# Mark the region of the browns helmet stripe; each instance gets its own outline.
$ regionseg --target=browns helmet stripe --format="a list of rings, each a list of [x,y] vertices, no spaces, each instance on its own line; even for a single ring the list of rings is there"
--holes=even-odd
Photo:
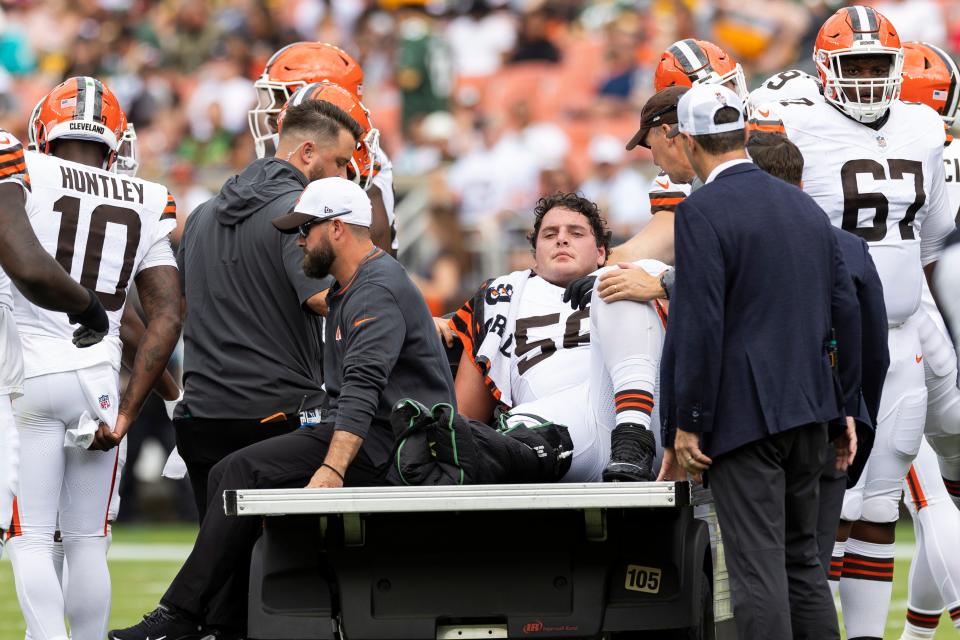
[[[74,118],[78,120],[82,120],[86,110],[87,88],[85,77],[77,77],[77,94],[74,114]]]
[[[875,12],[871,7],[858,6],[846,7],[850,19],[854,34],[855,39],[862,40],[871,40],[876,38],[872,35],[879,31],[879,22]]]
[[[95,88],[93,100],[93,122],[100,122],[102,117],[103,99],[103,84],[98,80],[94,79],[93,83]]]
[[[960,97],[958,94],[957,80],[960,75],[960,70],[954,60],[937,46],[929,45],[926,47],[935,53],[942,61],[950,73],[951,79],[947,97],[945,101],[944,113],[949,114],[956,109],[956,102]]]
[[[681,62],[684,72],[688,74],[694,73],[709,65],[709,60],[706,54],[697,42],[692,39],[687,39],[677,42],[668,50]]]

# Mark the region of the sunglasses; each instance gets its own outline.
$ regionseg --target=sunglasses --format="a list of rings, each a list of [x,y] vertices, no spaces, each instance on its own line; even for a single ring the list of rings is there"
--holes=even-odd
[[[326,219],[315,219],[308,222],[302,224],[298,226],[298,230],[300,237],[307,238],[310,232],[310,228],[315,225],[319,224],[326,221]]]

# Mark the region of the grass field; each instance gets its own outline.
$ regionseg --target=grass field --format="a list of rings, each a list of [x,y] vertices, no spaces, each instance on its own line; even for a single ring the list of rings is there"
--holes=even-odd
[[[154,607],[178,570],[196,535],[196,529],[191,527],[156,525],[148,527],[121,525],[115,529],[110,565],[113,582],[113,599],[111,615],[111,628],[127,626],[138,621],[143,614]],[[24,623],[17,604],[10,564],[5,558],[0,564],[0,640],[21,640],[24,635]],[[896,640],[902,631],[907,600],[906,583],[910,560],[897,558],[893,598],[884,638]],[[948,616],[943,616],[935,638],[939,640],[957,639],[960,635],[950,626]],[[902,526],[898,531],[898,544],[913,545],[913,531],[909,526]]]

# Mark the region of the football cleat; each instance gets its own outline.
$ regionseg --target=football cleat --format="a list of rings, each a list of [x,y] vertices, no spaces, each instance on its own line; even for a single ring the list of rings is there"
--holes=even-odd
[[[602,474],[604,482],[621,481],[651,481],[655,479],[653,471],[653,464],[656,454],[656,442],[654,436],[650,430],[638,424],[625,423],[615,426],[611,436],[611,460]]]
[[[128,628],[116,630],[111,630],[108,634],[109,640],[201,640],[206,634],[197,622],[161,604],[156,609],[145,615],[140,623]]]

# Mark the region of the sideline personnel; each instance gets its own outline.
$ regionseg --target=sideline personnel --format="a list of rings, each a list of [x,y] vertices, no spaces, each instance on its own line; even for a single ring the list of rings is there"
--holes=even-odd
[[[273,222],[284,233],[301,233],[298,241],[304,252],[303,271],[313,279],[334,275],[324,339],[324,373],[329,402],[323,422],[245,448],[224,459],[211,471],[210,509],[203,520],[194,549],[157,607],[135,626],[108,634],[114,640],[194,637],[203,621],[205,607],[228,580],[238,587],[227,599],[234,610],[206,617],[207,626],[246,625],[246,579],[251,549],[263,525],[258,518],[228,517],[217,506],[225,489],[359,486],[385,483],[379,469],[386,463],[394,440],[388,417],[394,405],[403,398],[416,397],[427,406],[454,401],[453,385],[445,353],[425,301],[400,265],[370,240],[371,207],[369,198],[358,185],[342,178],[329,178],[309,184],[293,212]]]
[[[695,86],[678,102],[679,126],[671,135],[680,135],[690,163],[706,185],[679,204],[676,219],[676,280],[668,332],[674,334],[675,355],[674,384],[677,411],[674,447],[677,460],[690,473],[701,474],[707,469],[725,542],[739,637],[839,639],[837,618],[817,552],[816,523],[819,478],[823,463],[828,424],[858,413],[860,398],[860,317],[853,285],[827,218],[809,195],[759,170],[747,159],[744,147],[743,105],[737,95],[723,86]],[[830,359],[831,329],[844,347],[840,363],[843,398],[835,385]]]
[[[287,110],[275,157],[256,160],[225,184],[217,196],[201,205],[188,219],[177,254],[187,309],[184,327],[184,397],[174,417],[178,449],[186,463],[201,522],[207,505],[207,475],[214,465],[229,454],[251,444],[299,428],[302,410],[314,410],[322,403],[318,315],[326,311],[323,292],[330,283],[306,277],[301,268],[302,253],[294,237],[279,234],[270,221],[290,211],[307,183],[324,177],[344,175],[361,131],[355,120],[331,103],[309,100]],[[312,421],[317,413],[309,411],[306,421]]]

